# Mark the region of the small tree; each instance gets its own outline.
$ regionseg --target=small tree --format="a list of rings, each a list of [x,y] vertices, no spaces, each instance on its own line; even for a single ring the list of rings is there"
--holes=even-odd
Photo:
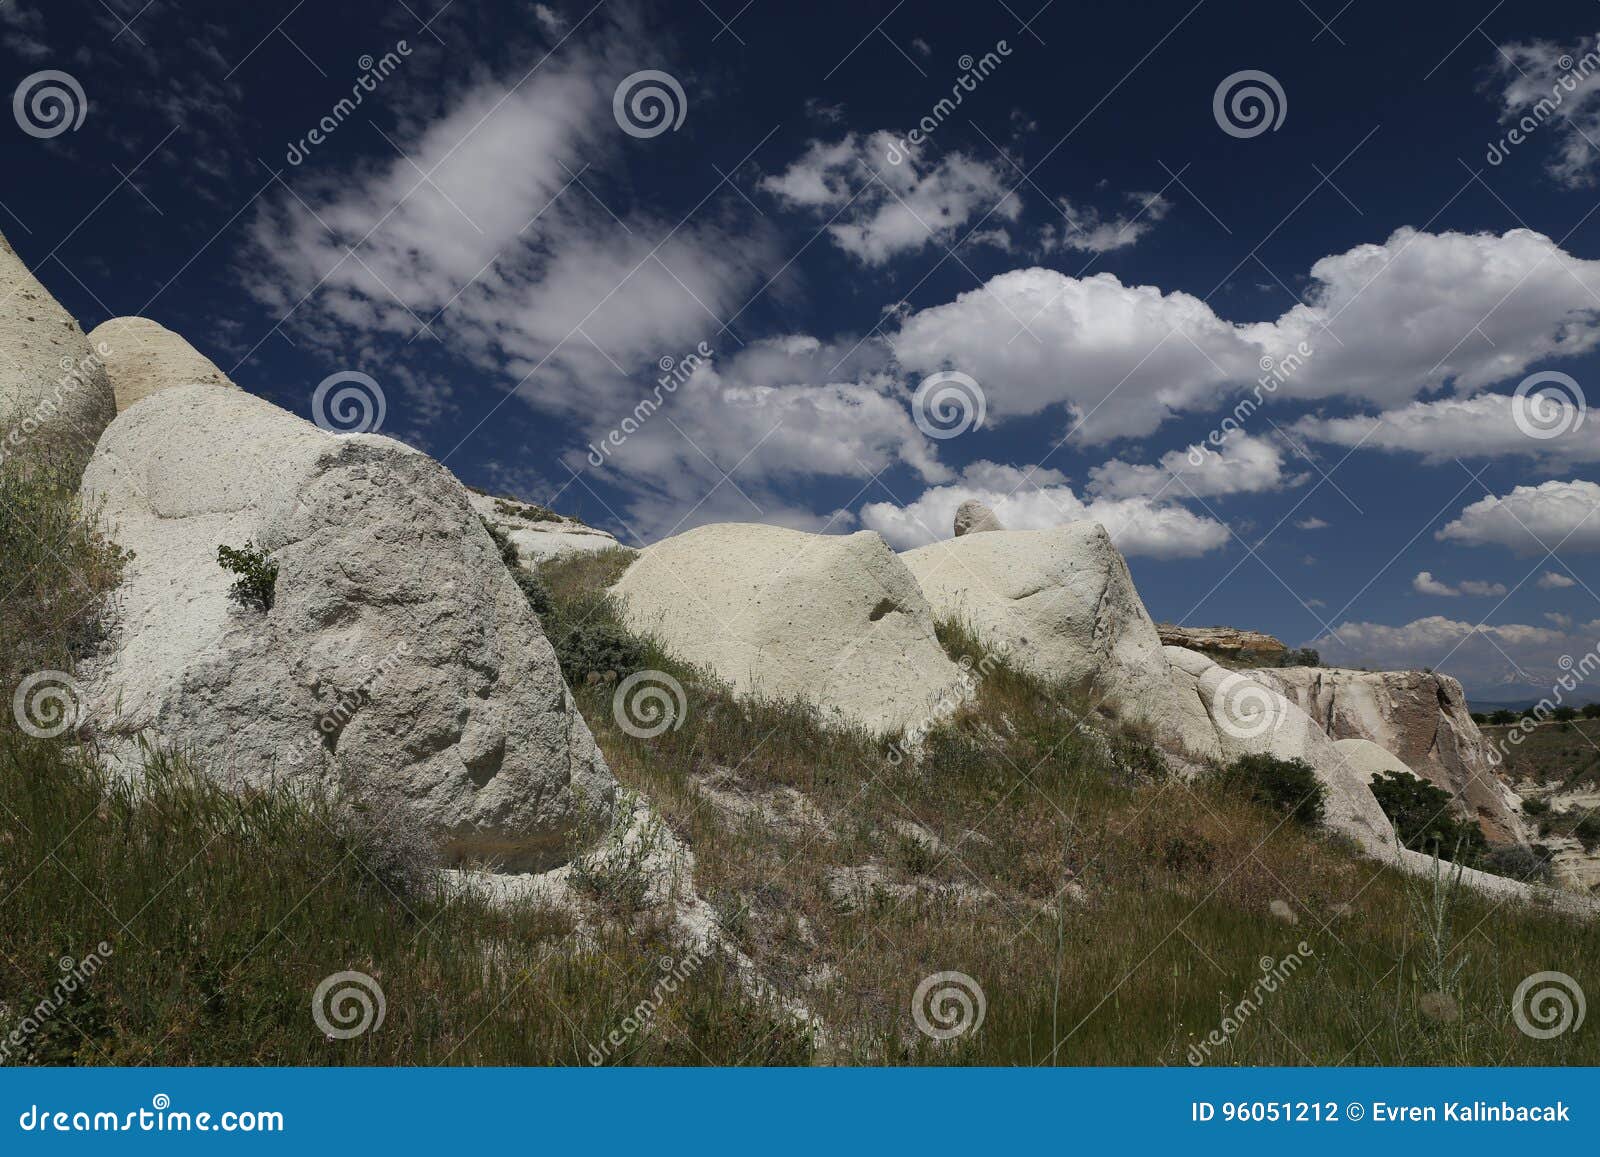
[[[1581,709],[1581,714],[1584,719],[1591,719],[1600,718],[1600,702],[1591,702]]]
[[[1501,726],[1510,725],[1516,721],[1516,717],[1509,709],[1498,709],[1490,715],[1490,723]]]
[[[1469,864],[1478,860],[1487,850],[1487,843],[1475,823],[1456,817],[1451,795],[1434,785],[1407,772],[1381,773],[1373,778],[1371,788],[1378,802],[1395,827],[1404,847],[1444,859]]]
[[[1578,710],[1566,704],[1555,709],[1552,716],[1555,721],[1563,723],[1572,722],[1578,718]]]
[[[272,560],[265,551],[248,542],[243,548],[237,549],[220,545],[218,549],[218,563],[226,570],[240,576],[230,589],[230,597],[242,606],[255,608],[265,612],[272,608],[275,598],[275,583],[279,569],[278,563]]]

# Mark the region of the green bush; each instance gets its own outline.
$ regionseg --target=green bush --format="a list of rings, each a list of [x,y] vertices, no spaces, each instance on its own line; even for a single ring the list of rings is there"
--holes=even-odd
[[[480,517],[480,521],[494,543],[503,563],[508,569],[533,610],[541,616],[547,615],[551,610],[550,594],[543,580],[537,575],[522,566],[516,546],[509,537],[490,522]]]
[[[1572,722],[1578,718],[1578,710],[1569,705],[1564,705],[1556,708],[1552,714],[1553,719],[1558,722],[1565,723]]]
[[[1591,719],[1600,718],[1600,703],[1591,703],[1584,706],[1581,710],[1581,714],[1584,719]]]
[[[1450,794],[1430,783],[1408,773],[1392,772],[1377,775],[1370,786],[1378,802],[1395,827],[1403,846],[1447,860],[1468,864],[1476,863],[1488,850],[1485,840],[1475,823],[1457,817]]]
[[[597,615],[569,624],[558,620],[547,623],[547,634],[554,648],[564,676],[571,685],[579,682],[591,674],[602,676],[611,671],[620,678],[644,666],[644,649],[637,639],[612,620]]]
[[[279,570],[278,564],[251,542],[240,549],[218,546],[218,563],[226,570],[240,576],[230,588],[230,597],[242,606],[255,608],[265,612],[271,609],[275,600],[275,583]]]
[[[1533,817],[1539,817],[1549,814],[1551,807],[1549,801],[1544,799],[1531,798],[1522,801],[1522,810],[1525,815]]]
[[[1548,851],[1515,844],[1492,849],[1482,855],[1478,867],[1495,874],[1526,882],[1550,883],[1552,876]]]
[[[1499,726],[1509,725],[1515,722],[1517,717],[1514,713],[1507,709],[1499,709],[1490,714],[1489,721],[1493,724]]]
[[[1314,769],[1302,759],[1283,760],[1266,754],[1241,756],[1220,773],[1221,780],[1229,789],[1243,791],[1249,799],[1291,817],[1299,823],[1308,827],[1318,825],[1323,818],[1327,789],[1317,778]]]

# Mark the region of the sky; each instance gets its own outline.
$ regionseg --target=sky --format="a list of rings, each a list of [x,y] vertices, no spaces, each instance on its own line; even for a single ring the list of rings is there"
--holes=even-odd
[[[1262,629],[1339,665],[1444,670],[1483,702],[1544,695],[1600,641],[1600,418],[1587,412],[1600,381],[1600,14],[1595,3],[1195,2],[1070,5],[1061,0],[974,0],[970,4],[444,0],[212,3],[189,0],[0,0],[0,82],[13,93],[11,121],[0,120],[0,232],[87,329],[112,316],[145,315],[180,333],[248,390],[335,430],[377,430],[433,454],[468,484],[553,506],[640,546],[711,521],[771,522],[822,533],[879,532],[898,550],[947,537],[959,502],[979,497],[1012,529],[1099,519],[1122,549],[1153,618]]]

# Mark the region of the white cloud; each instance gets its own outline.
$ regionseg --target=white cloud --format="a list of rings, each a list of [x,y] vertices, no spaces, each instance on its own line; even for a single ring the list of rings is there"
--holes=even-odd
[[[1273,491],[1305,480],[1284,476],[1281,450],[1271,440],[1237,433],[1224,441],[1220,452],[1197,446],[1165,453],[1157,465],[1134,465],[1115,458],[1090,470],[1087,492],[1109,498],[1152,497],[1163,494],[1170,498],[1226,496],[1230,494]]]
[[[1296,521],[1294,525],[1299,529],[1310,531],[1327,528],[1330,524],[1321,518],[1314,516],[1310,516],[1304,519]]]
[[[294,320],[314,346],[347,351],[351,334],[413,336],[425,322],[451,352],[492,373],[526,403],[584,418],[615,407],[637,389],[628,378],[665,355],[681,356],[743,304],[753,284],[779,257],[770,231],[705,210],[685,225],[618,203],[621,225],[592,196],[601,164],[616,157],[621,135],[611,114],[611,91],[627,67],[573,43],[520,84],[482,81],[456,95],[443,115],[396,138],[407,157],[392,156],[268,200],[253,226],[247,285],[268,306],[284,312],[305,296]]]
[[[1546,571],[1537,581],[1536,585],[1542,589],[1567,589],[1577,585],[1576,580],[1566,575],[1553,571]]]
[[[1331,419],[1319,417],[1303,417],[1293,429],[1305,438],[1347,447],[1418,453],[1430,464],[1446,463],[1456,458],[1519,456],[1571,463],[1600,461],[1600,423],[1585,420],[1572,402],[1553,392],[1540,404],[1552,408],[1547,429],[1565,431],[1550,438],[1531,437],[1519,427],[1513,415],[1511,395],[1487,393],[1468,398],[1446,398],[1417,402],[1379,414]]]
[[[1563,631],[1570,631],[1573,624],[1573,618],[1569,615],[1557,612],[1545,612],[1543,616],[1546,620],[1550,622]]]
[[[1135,245],[1170,212],[1173,203],[1157,193],[1129,192],[1124,196],[1134,207],[1131,213],[1106,217],[1094,206],[1079,205],[1064,197],[1056,199],[1065,219],[1061,227],[1051,222],[1041,230],[1040,249],[1046,254],[1062,250],[1095,253],[1104,253]]]
[[[988,504],[1008,529],[1044,529],[1087,518],[1101,523],[1124,554],[1163,558],[1193,557],[1223,546],[1229,538],[1228,529],[1212,519],[1201,517],[1180,506],[1156,504],[1145,498],[1080,500],[1057,471],[1037,469],[1031,472],[982,460],[967,467],[957,482],[928,489],[904,507],[892,502],[869,503],[861,508],[861,526],[878,531],[897,549],[907,549],[951,537],[955,512],[962,502],[972,499]]]
[[[549,36],[558,38],[564,34],[567,27],[567,21],[546,4],[535,4],[533,11],[535,18],[545,33]]]
[[[961,152],[947,153],[935,163],[926,159],[921,149],[900,147],[893,133],[879,131],[863,136],[852,132],[836,142],[811,141],[805,153],[782,173],[765,177],[758,186],[792,208],[810,211],[830,222],[825,229],[835,244],[867,265],[878,266],[931,244],[951,244],[970,220],[1014,221],[1022,207],[999,164],[972,158]]]
[[[1521,128],[1528,139],[1509,148],[1526,147],[1542,133],[1550,133],[1558,150],[1548,169],[1558,182],[1571,188],[1593,184],[1595,155],[1592,142],[1600,131],[1600,58],[1595,57],[1596,41],[1592,38],[1568,48],[1546,39],[1509,43],[1498,47],[1494,64],[1505,85],[1501,93],[1502,119],[1509,127]]]
[[[1600,624],[1588,623],[1576,637],[1559,628],[1517,624],[1487,625],[1431,616],[1398,626],[1364,622],[1344,622],[1312,643],[1327,664],[1385,670],[1434,668],[1456,677],[1471,691],[1491,699],[1494,688],[1539,689],[1551,686],[1563,671],[1558,662],[1560,655],[1580,655],[1595,645],[1587,633]]]
[[[1582,480],[1545,482],[1536,486],[1516,486],[1508,496],[1488,496],[1464,508],[1457,518],[1435,534],[1436,539],[1474,545],[1500,545],[1525,554],[1549,551],[1600,551],[1600,485]]]
[[[1062,401],[1083,424],[1078,436],[1089,443],[1149,434],[1175,412],[1230,408],[1262,377],[1261,358],[1270,356],[1279,364],[1302,344],[1313,352],[1273,392],[1296,398],[1356,396],[1393,408],[1447,385],[1465,393],[1520,376],[1534,363],[1588,352],[1600,344],[1600,328],[1592,324],[1600,291],[1600,262],[1575,259],[1544,235],[1520,229],[1501,234],[1424,233],[1403,227],[1381,244],[1366,244],[1315,262],[1307,299],[1273,321],[1237,325],[1218,317],[1209,304],[1185,293],[1124,284],[1108,272],[1081,279],[1038,267],[1004,273],[950,302],[911,313],[890,338],[900,362],[915,372],[954,367],[981,381],[995,419],[1034,414]]]
[[[1464,580],[1454,586],[1435,579],[1431,572],[1425,570],[1418,573],[1412,581],[1413,589],[1422,594],[1447,597],[1472,596],[1483,597],[1504,596],[1509,589],[1502,583],[1492,583],[1479,580]]]

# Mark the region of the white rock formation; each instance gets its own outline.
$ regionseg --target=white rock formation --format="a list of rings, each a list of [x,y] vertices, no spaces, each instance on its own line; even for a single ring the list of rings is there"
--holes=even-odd
[[[476,512],[508,537],[517,549],[519,562],[525,567],[532,567],[540,562],[565,555],[623,548],[613,535],[573,519],[538,517],[540,509],[514,500],[469,491],[469,499]]]
[[[1004,529],[994,512],[986,505],[976,499],[969,499],[961,504],[954,517],[954,537],[960,537],[974,533],[999,531]]]
[[[1334,739],[1334,747],[1345,760],[1347,764],[1370,784],[1373,778],[1381,774],[1403,773],[1415,776],[1416,772],[1388,750],[1369,740],[1357,738]]]
[[[115,403],[101,357],[92,350],[79,325],[24,265],[4,237],[0,235],[0,462],[32,458],[58,461],[75,476],[81,473],[103,431],[115,416]]]
[[[227,375],[182,337],[151,320],[140,317],[120,317],[104,322],[89,334],[89,343],[103,355],[119,413],[158,390],[184,384],[203,384],[238,389]]]
[[[1191,699],[1185,711],[1203,710],[1212,722],[1224,760],[1265,752],[1281,759],[1301,759],[1313,768],[1319,781],[1327,788],[1324,822],[1330,830],[1351,839],[1364,853],[1414,875],[1430,875],[1436,868],[1431,857],[1399,847],[1389,821],[1370,790],[1370,754],[1351,760],[1312,718],[1284,696],[1242,672],[1229,671],[1199,653],[1171,646],[1165,648],[1179,692]],[[1534,902],[1586,916],[1600,914],[1600,906],[1588,898],[1471,869],[1460,870],[1461,882],[1492,896]],[[1446,863],[1443,870],[1453,875],[1458,869]]]
[[[901,555],[939,619],[964,621],[986,646],[999,650],[1025,670],[1072,685],[1093,704],[1123,720],[1144,722],[1204,755],[1216,755],[1214,734],[1209,727],[1186,729],[1156,629],[1136,591],[1125,562],[1100,524],[1083,520],[1052,529],[971,534],[908,551]]]
[[[1252,669],[1251,677],[1275,689],[1302,708],[1334,739],[1365,738],[1388,750],[1416,774],[1448,792],[1460,802],[1463,815],[1476,820],[1487,838],[1496,842],[1521,842],[1527,838],[1516,793],[1498,777],[1490,760],[1491,748],[1473,721],[1460,684],[1448,676],[1420,671],[1369,672],[1354,670],[1304,667]]]
[[[612,590],[621,599],[626,623],[635,632],[654,635],[667,650],[724,678],[739,694],[802,700],[819,708],[825,721],[834,718],[886,733],[918,726],[958,704],[965,694],[958,669],[938,644],[928,604],[908,570],[875,532],[844,536],[816,535],[774,526],[732,523],[703,526],[647,547]]]
[[[147,397],[111,424],[84,476],[84,494],[103,503],[112,538],[135,553],[119,590],[114,647],[82,670],[93,728],[114,760],[136,731],[195,752],[203,769],[250,786],[292,779],[406,811],[439,839],[448,861],[491,860],[511,869],[539,870],[563,861],[581,817],[605,827],[615,784],[563,682],[552,649],[454,477],[432,459],[386,437],[332,435],[250,394],[209,385],[177,385]],[[278,564],[274,604],[266,613],[230,601],[231,576],[217,564],[218,545],[241,547],[252,540]]]

